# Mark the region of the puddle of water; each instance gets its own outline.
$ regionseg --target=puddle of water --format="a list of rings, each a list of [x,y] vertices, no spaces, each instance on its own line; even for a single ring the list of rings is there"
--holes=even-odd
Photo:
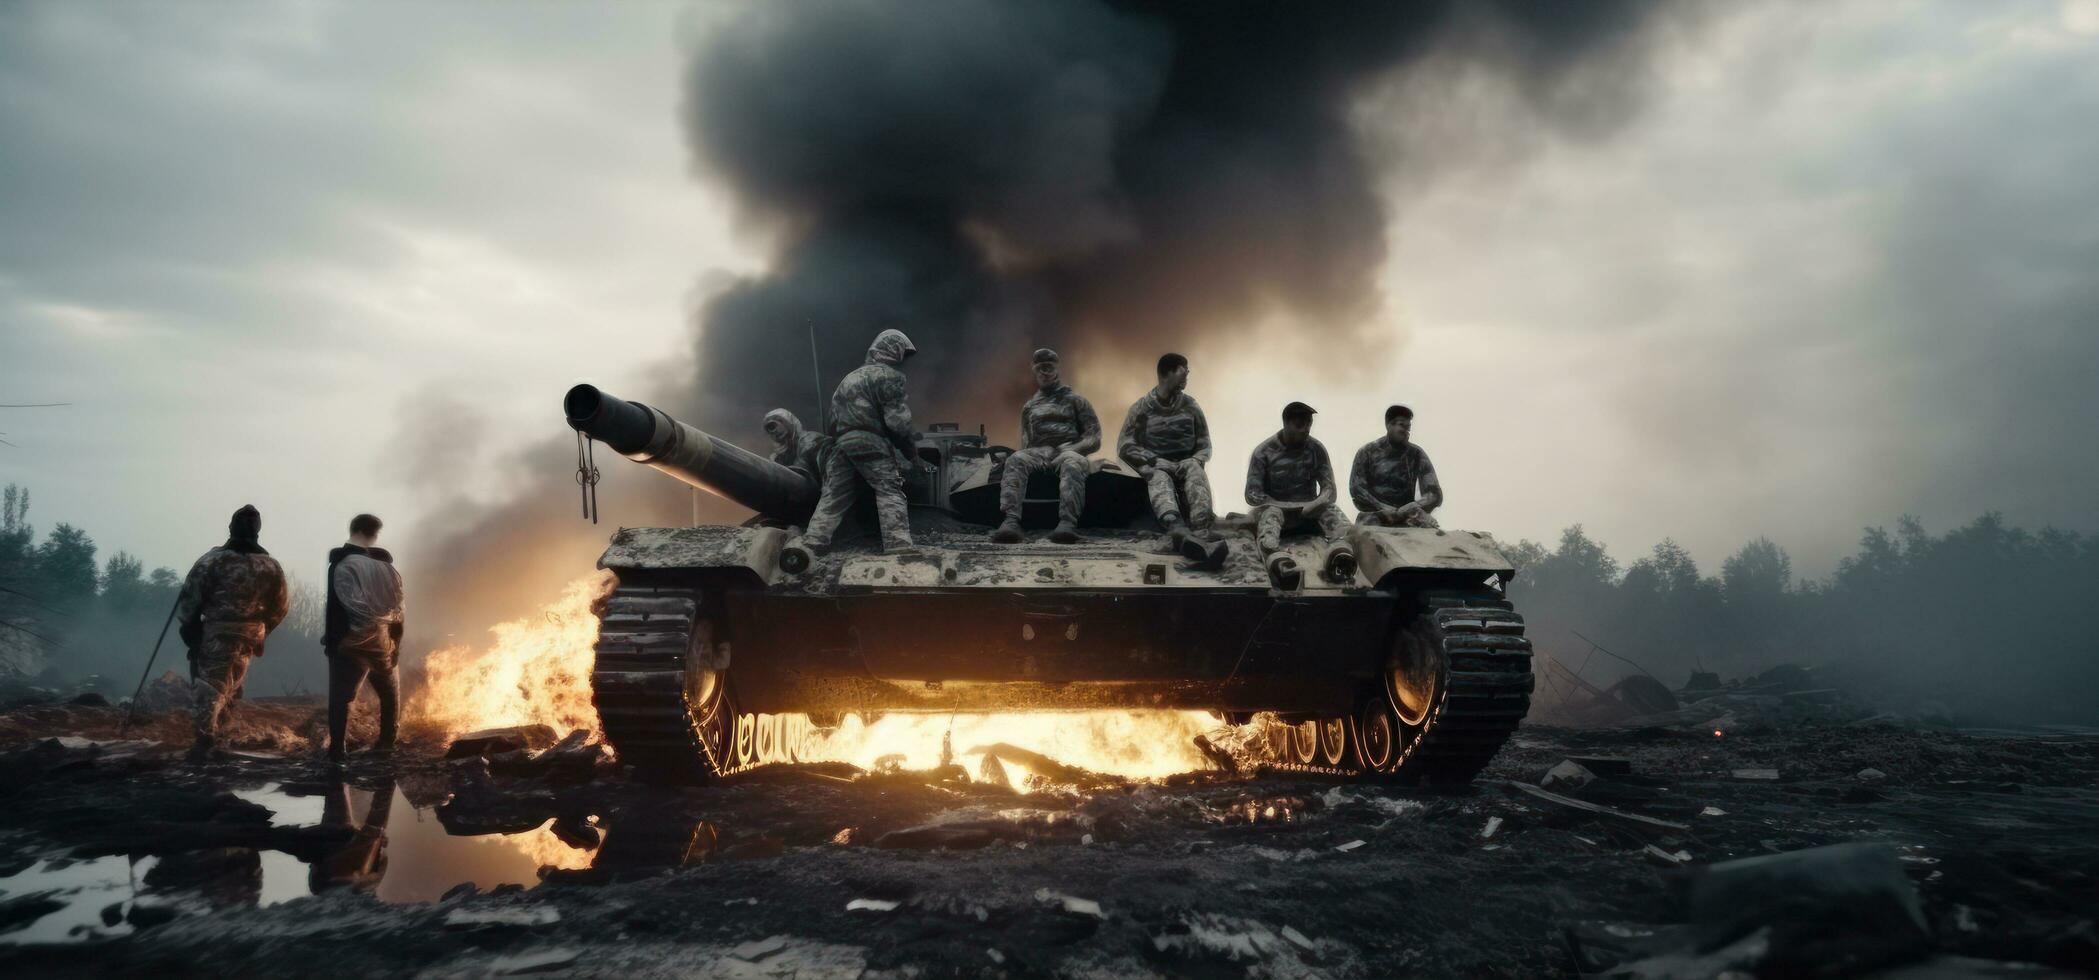
[[[0,902],[40,895],[61,906],[20,927],[0,933],[0,944],[64,943],[122,936],[135,930],[128,917],[134,908],[196,914],[217,908],[276,905],[340,887],[365,891],[388,903],[431,902],[465,881],[485,891],[505,883],[537,887],[540,867],[587,868],[597,852],[565,845],[547,825],[519,834],[471,837],[449,835],[432,810],[415,808],[393,784],[370,791],[331,783],[270,785],[233,791],[236,797],[268,808],[277,826],[345,825],[356,830],[349,840],[309,862],[286,852],[230,848],[139,858],[43,859],[0,881]],[[114,905],[115,923],[105,922],[104,911]]]
[[[157,861],[149,856],[136,862],[121,855],[80,860],[46,859],[12,876],[0,879],[0,902],[45,893],[64,906],[14,931],[0,932],[0,944],[51,943],[75,942],[123,935],[132,931],[132,926],[121,919],[114,925],[105,924],[101,910],[116,903],[128,909],[144,889],[143,879]]]

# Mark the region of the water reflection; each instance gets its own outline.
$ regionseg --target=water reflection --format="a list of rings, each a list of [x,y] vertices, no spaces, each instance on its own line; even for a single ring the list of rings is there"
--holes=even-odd
[[[309,891],[317,895],[334,888],[347,887],[360,892],[371,892],[379,886],[387,867],[387,825],[397,791],[395,781],[391,777],[383,779],[371,792],[361,821],[353,821],[354,808],[348,784],[341,780],[334,781],[324,799],[321,827],[345,827],[352,832],[344,843],[326,851],[310,865],[308,877]]]

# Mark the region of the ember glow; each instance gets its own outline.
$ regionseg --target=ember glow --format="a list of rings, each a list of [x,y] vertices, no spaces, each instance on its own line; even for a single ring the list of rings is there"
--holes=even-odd
[[[596,572],[569,583],[560,598],[546,605],[537,614],[490,627],[491,641],[481,648],[461,644],[432,652],[425,666],[425,678],[408,704],[408,722],[452,734],[507,725],[546,724],[562,735],[579,728],[596,731],[600,723],[591,697],[590,678],[598,626],[591,605],[611,588],[614,578],[608,573]]]

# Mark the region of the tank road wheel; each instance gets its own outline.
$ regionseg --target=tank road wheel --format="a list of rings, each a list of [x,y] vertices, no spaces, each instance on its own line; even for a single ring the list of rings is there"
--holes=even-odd
[[[1387,700],[1381,696],[1373,696],[1365,699],[1365,703],[1355,720],[1355,767],[1362,776],[1374,776],[1389,772],[1396,754],[1399,738],[1399,726]]]
[[[644,778],[678,782],[705,781],[730,770],[724,763],[734,734],[736,714],[727,683],[727,644],[719,642],[697,589],[622,586],[601,601],[598,611],[600,622],[592,680],[593,696],[607,738],[623,762],[633,765]]]
[[[1531,647],[1523,635],[1523,620],[1498,591],[1486,589],[1442,591],[1423,594],[1419,611],[1395,632],[1382,689],[1359,719],[1359,738],[1367,744],[1377,738],[1381,713],[1394,729],[1394,757],[1384,765],[1374,765],[1376,752],[1359,750],[1362,774],[1387,773],[1401,780],[1448,784],[1467,783],[1485,766],[1526,715],[1535,681],[1531,671]]]
[[[1344,718],[1327,718],[1319,721],[1319,744],[1321,761],[1328,766],[1342,766],[1346,759],[1348,721]]]
[[[1320,723],[1316,720],[1306,720],[1289,728],[1290,746],[1294,760],[1300,764],[1311,765],[1318,763],[1319,747],[1319,733]]]

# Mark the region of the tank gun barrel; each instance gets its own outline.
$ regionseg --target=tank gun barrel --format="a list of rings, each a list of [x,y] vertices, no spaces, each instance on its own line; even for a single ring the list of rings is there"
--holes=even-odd
[[[563,401],[568,426],[603,443],[628,458],[650,466],[688,484],[748,508],[766,516],[798,524],[806,522],[818,499],[819,488],[812,477],[757,455],[675,419],[659,409],[618,398],[586,383],[570,388]]]

